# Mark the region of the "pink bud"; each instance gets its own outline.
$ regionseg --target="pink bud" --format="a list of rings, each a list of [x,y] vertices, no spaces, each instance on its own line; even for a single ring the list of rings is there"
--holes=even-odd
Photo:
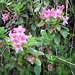
[[[3,10],[5,12],[9,12],[7,10]]]
[[[50,7],[50,5],[47,6]]]

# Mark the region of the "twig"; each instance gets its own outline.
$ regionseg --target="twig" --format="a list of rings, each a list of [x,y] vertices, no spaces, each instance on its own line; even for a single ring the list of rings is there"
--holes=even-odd
[[[0,56],[1,57],[5,51],[6,49],[6,47]]]
[[[68,0],[66,0],[66,16],[68,12]]]
[[[74,33],[71,37],[74,37],[75,35]]]
[[[69,64],[75,66],[75,64],[71,63],[72,62],[67,62],[67,61],[60,58],[56,56],[53,56],[56,58]]]
[[[56,6],[59,5],[59,0],[56,0]]]
[[[64,54],[70,47],[69,48],[63,51],[60,55],[60,56]]]
[[[71,69],[71,73],[74,75],[74,73]]]

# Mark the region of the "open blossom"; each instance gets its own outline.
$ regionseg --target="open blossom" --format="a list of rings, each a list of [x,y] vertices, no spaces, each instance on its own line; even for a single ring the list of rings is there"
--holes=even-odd
[[[44,7],[42,13],[38,13],[40,14],[40,18],[42,19],[46,18],[46,21],[49,21],[51,16],[53,16],[54,12],[54,11],[53,7],[50,11],[50,9],[46,10],[46,6],[45,9]]]
[[[25,32],[25,28],[22,28],[22,26],[18,26],[18,28],[14,28],[14,31],[12,32],[23,33]]]
[[[58,6],[56,7],[63,10],[65,7],[64,5],[60,6]]]
[[[63,16],[61,17],[63,20],[63,25],[68,24],[67,20],[70,18],[66,16],[66,18],[63,17]]]
[[[15,49],[15,50],[17,54],[19,50],[23,51],[23,49],[20,44],[16,43],[12,43],[14,44],[12,45]]]
[[[4,23],[8,20],[9,14],[5,14],[7,13],[1,15],[4,17],[2,18],[4,22]]]
[[[61,17],[62,12],[63,13],[60,9],[56,9],[54,13],[53,18],[56,18]]]
[[[25,28],[22,28],[22,26],[18,26],[18,28],[14,28],[14,30],[12,34],[10,30],[9,37],[10,37],[9,41],[14,43],[12,45],[15,49],[15,50],[17,54],[19,50],[23,51],[22,44],[24,44],[22,43],[27,44],[26,38],[27,39],[30,37],[27,35],[25,35],[24,31],[25,33]],[[31,34],[30,35],[31,37]]]

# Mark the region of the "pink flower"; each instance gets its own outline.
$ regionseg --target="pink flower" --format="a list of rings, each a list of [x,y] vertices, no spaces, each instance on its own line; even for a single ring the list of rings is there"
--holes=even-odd
[[[15,43],[12,45],[15,49],[15,50],[17,54],[19,50],[23,51],[23,48],[21,47],[22,46],[16,43]]]
[[[23,51],[22,44],[24,44],[22,43],[27,44],[26,38],[27,39],[30,37],[26,35],[25,35],[24,31],[25,33],[25,28],[22,28],[22,26],[18,26],[18,28],[14,28],[14,30],[12,34],[10,30],[9,37],[10,37],[9,41],[14,43],[12,45],[15,49],[15,50],[17,54],[19,50]],[[31,34],[30,33],[30,35],[31,35]]]
[[[46,10],[46,6],[44,9],[43,7],[42,13],[38,13],[40,14],[40,18],[42,19],[46,18],[46,21],[49,21],[51,16],[53,16],[54,12],[54,11],[53,7],[50,11],[50,9]]]
[[[11,15],[11,17],[16,18],[16,15]]]
[[[24,34],[22,35],[21,35],[20,39],[22,43],[28,44],[27,43],[26,39],[28,39],[30,37]]]
[[[70,18],[66,16],[66,18],[63,17],[63,16],[61,17],[63,20],[63,25],[68,24],[67,20]]]
[[[54,8],[53,7],[49,12],[48,10],[49,14],[49,17],[53,16],[55,12]]]
[[[42,13],[39,12],[41,20],[42,19],[44,19],[46,15],[45,15],[47,11],[46,8],[46,7],[42,9]]]
[[[7,10],[3,10],[5,12],[9,12]]]
[[[42,15],[39,11],[40,17],[40,19],[44,19],[44,14],[42,12]]]
[[[13,32],[21,33],[25,32],[25,28],[22,28],[22,26],[18,26],[18,28],[14,28],[14,31]]]
[[[65,7],[64,5],[60,6],[58,6],[56,7],[63,10]]]
[[[33,37],[32,36],[31,33],[29,31],[29,36]]]
[[[47,10],[46,9],[46,8],[46,7],[42,9],[43,11],[44,14]]]
[[[54,18],[61,17],[62,11],[60,9],[56,9],[53,15]]]
[[[50,17],[57,18],[61,18],[61,14],[64,13],[62,11],[64,9],[64,5],[60,6],[57,6],[57,7],[56,11],[53,7],[51,10],[49,8],[47,11],[46,7],[42,9],[42,13],[38,13],[40,14],[40,18],[43,19],[45,18],[47,22],[48,21],[50,20]],[[61,10],[61,9],[62,9],[62,10]]]
[[[2,18],[4,22],[4,23],[8,20],[9,14],[5,14],[7,13],[1,15],[4,17]]]

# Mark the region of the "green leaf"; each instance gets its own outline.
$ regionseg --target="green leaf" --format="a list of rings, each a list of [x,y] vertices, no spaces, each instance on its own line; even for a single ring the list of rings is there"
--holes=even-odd
[[[45,30],[41,30],[41,35],[47,39],[47,34]]]
[[[30,53],[34,55],[44,55],[44,53],[40,51],[38,51],[32,48],[29,48]]]
[[[29,44],[32,44],[33,42],[33,37],[29,37],[28,40]]]
[[[48,0],[44,0],[44,4],[47,6],[48,6],[50,1]]]
[[[12,45],[14,43],[12,42],[7,42],[8,45]]]
[[[61,16],[64,16],[64,13],[62,13]]]
[[[1,0],[0,3],[7,3],[3,0]]]
[[[8,4],[7,2],[7,5],[11,5],[12,3],[13,2],[9,2]]]
[[[5,37],[6,42],[8,42],[9,38],[10,37]]]
[[[36,3],[40,0],[36,0],[32,3]]]
[[[23,6],[22,4],[20,7],[20,10]]]
[[[10,64],[6,64],[5,67],[6,69],[10,67],[12,65]]]
[[[41,66],[36,65],[34,68],[34,72],[36,75],[40,75],[41,70]]]
[[[41,62],[37,56],[35,59],[35,64],[39,66],[41,66]]]
[[[56,5],[56,0],[54,0],[53,1]]]
[[[57,22],[57,19],[53,19],[52,17],[51,21],[54,26]]]
[[[49,59],[50,59],[50,55],[46,54],[44,55]]]
[[[69,30],[69,29],[63,25],[61,27],[67,30],[68,32]]]
[[[24,17],[28,17],[29,16],[25,14],[21,15]]]
[[[40,10],[41,6],[41,4],[40,4],[35,8],[34,12],[36,12]]]
[[[19,12],[20,7],[17,3],[16,8]]]
[[[29,4],[27,4],[27,7],[31,13],[32,11],[33,13],[33,9],[31,5]]]
[[[22,23],[24,23],[24,21],[22,17],[20,17],[19,21]]]
[[[5,31],[4,27],[0,27],[0,33],[4,33]]]
[[[56,33],[54,38],[54,42],[57,44],[61,43],[60,42],[60,34]]]
[[[13,63],[8,63],[10,64],[6,64],[5,66],[6,70],[8,68],[10,68],[10,71],[14,66],[15,68],[15,64]]]
[[[56,35],[53,33],[52,34],[51,33],[49,37],[52,38]]]
[[[56,28],[59,32],[61,28],[61,26],[60,25],[56,25]]]
[[[38,25],[38,27],[40,27],[44,26],[45,22],[43,21],[41,21]]]
[[[32,30],[36,30],[36,25],[35,27],[32,23],[31,28]]]
[[[45,55],[47,58],[49,62],[51,62],[55,61],[55,59],[54,55],[50,55],[46,54]]]
[[[66,39],[67,35],[69,34],[67,30],[65,29],[61,29],[60,32],[64,39]]]

